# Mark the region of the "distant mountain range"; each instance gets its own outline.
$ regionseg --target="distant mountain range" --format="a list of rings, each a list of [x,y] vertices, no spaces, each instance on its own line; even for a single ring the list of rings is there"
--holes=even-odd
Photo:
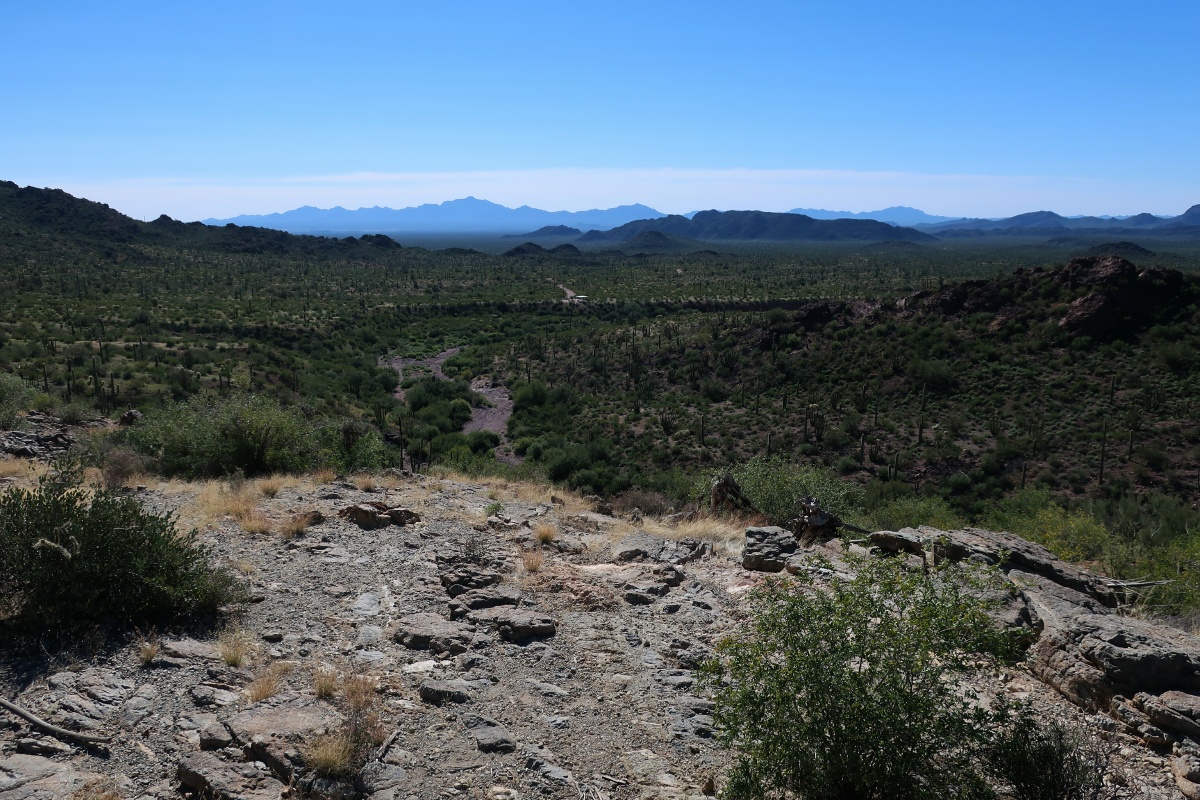
[[[793,209],[788,213],[805,215],[820,220],[845,219],[869,219],[901,226],[911,226],[921,224],[935,224],[963,219],[961,218],[931,215],[917,209],[904,206],[893,206],[881,210],[864,212],[830,211],[822,209],[811,209],[799,208]]]
[[[898,227],[878,221],[849,219],[819,220],[800,214],[753,211],[700,211],[690,218],[680,215],[633,221],[606,231],[593,230],[579,237],[579,242],[618,242],[631,240],[648,231],[655,231],[674,237],[705,241],[933,241],[934,237],[911,228]]]
[[[511,208],[485,200],[468,197],[462,199],[399,209],[376,207],[351,210],[340,207],[323,209],[307,206],[285,212],[262,215],[244,215],[227,219],[205,219],[204,224],[264,227],[296,233],[341,235],[363,233],[517,233],[545,227],[566,226],[584,230],[597,229],[606,230],[632,221],[663,217],[663,213],[644,205],[638,204],[575,212],[542,210],[526,206]]]
[[[1050,211],[1030,212],[1003,219],[965,219],[935,224],[918,224],[913,227],[941,238],[950,237],[992,235],[1036,235],[1069,231],[1077,233],[1106,233],[1118,231],[1146,233],[1156,235],[1200,235],[1200,205],[1195,205],[1177,217],[1160,217],[1145,213],[1123,218],[1087,216],[1079,217],[1066,217]]]

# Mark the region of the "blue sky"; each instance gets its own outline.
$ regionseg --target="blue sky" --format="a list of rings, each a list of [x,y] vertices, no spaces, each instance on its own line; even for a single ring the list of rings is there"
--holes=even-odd
[[[1044,208],[1067,213],[1179,213],[1200,199],[1200,2],[1122,2],[653,2],[383,2],[47,3],[0,2],[7,68],[0,80],[0,178],[84,194],[137,216],[195,218],[276,211],[303,205],[408,205],[474,195],[513,205],[574,209],[640,202],[677,213],[703,207],[819,207],[858,211],[905,203],[938,214],[1000,215]]]

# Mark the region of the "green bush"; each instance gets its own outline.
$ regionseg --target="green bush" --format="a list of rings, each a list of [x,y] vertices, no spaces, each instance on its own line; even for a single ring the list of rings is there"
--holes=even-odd
[[[1115,790],[1104,785],[1103,777],[1108,760],[1106,753],[1098,744],[1080,731],[1055,720],[1041,722],[1026,710],[1014,716],[1011,722],[999,729],[989,747],[987,760],[990,772],[1014,800],[1098,800],[1115,796]]]
[[[0,429],[7,430],[19,428],[23,422],[19,412],[27,410],[35,395],[34,389],[18,376],[0,372]]]
[[[320,452],[320,431],[296,409],[283,407],[270,398],[259,395],[237,395],[226,399],[214,400],[197,396],[188,401],[149,413],[143,421],[129,430],[127,437],[130,444],[156,461],[159,470],[166,474],[193,477],[217,477],[241,473],[247,476],[286,472],[303,472],[318,464]]]
[[[871,512],[870,516],[875,528],[881,530],[898,530],[905,527],[917,527],[925,525],[944,530],[952,530],[964,527],[964,522],[942,498],[917,496],[913,496],[895,498]]]
[[[859,518],[862,512],[863,492],[855,483],[840,479],[833,471],[816,467],[792,464],[779,458],[760,456],[730,470],[745,495],[756,509],[779,525],[801,514],[801,501],[808,496],[816,497],[823,508],[851,522]],[[705,489],[725,471],[719,470],[709,474],[710,481],[705,484]]]
[[[342,473],[379,470],[389,462],[389,455],[387,447],[378,431],[371,425],[359,419],[348,418],[328,423],[320,428],[318,437],[321,444],[321,460]]]
[[[971,596],[986,575],[950,567],[927,575],[906,569],[897,559],[857,563],[856,578],[832,577],[827,588],[803,572],[797,580],[769,581],[752,594],[753,620],[744,633],[723,643],[703,674],[715,692],[717,729],[736,754],[726,798],[798,797],[805,800],[982,798],[990,796],[979,760],[985,749],[990,713],[975,706],[973,694],[959,690],[951,678],[968,670],[977,658],[1011,656],[1011,644],[989,618],[982,603]]]
[[[67,472],[44,482],[35,490],[12,488],[0,496],[0,619],[32,633],[76,629],[98,624],[136,624],[160,622],[195,613],[209,612],[237,598],[239,591],[231,572],[212,568],[208,551],[197,543],[195,531],[180,536],[172,516],[149,513],[134,499],[103,489],[92,492],[78,485],[76,473]]]

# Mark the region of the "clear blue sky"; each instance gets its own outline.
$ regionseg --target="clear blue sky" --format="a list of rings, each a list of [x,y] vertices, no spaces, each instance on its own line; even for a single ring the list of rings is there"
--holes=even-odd
[[[903,202],[934,213],[996,215],[1045,207],[1067,213],[1178,213],[1200,200],[1200,2],[1120,2],[653,2],[556,3],[498,2],[20,2],[0,0],[6,66],[0,82],[0,178],[79,191],[141,217],[164,212],[187,218],[280,210],[301,205],[404,205],[474,194],[504,203],[574,208],[642,201],[672,212],[701,207],[835,207],[860,211]]]

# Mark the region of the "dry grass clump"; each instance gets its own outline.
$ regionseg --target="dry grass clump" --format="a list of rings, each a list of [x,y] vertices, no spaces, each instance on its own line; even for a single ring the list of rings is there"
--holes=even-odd
[[[336,479],[337,474],[333,469],[325,467],[314,470],[310,475],[312,480],[319,485],[330,483]]]
[[[270,498],[275,498],[284,486],[284,481],[282,477],[277,475],[273,475],[267,478],[260,479],[257,483],[258,490],[263,497]]]
[[[218,651],[223,662],[227,665],[233,667],[240,667],[249,662],[253,656],[257,646],[252,634],[244,629],[236,628],[227,628],[218,635]]]
[[[247,560],[239,559],[231,562],[231,566],[239,573],[243,575],[248,576],[255,574],[259,568],[254,564]]]
[[[123,800],[122,796],[116,789],[110,778],[92,778],[70,796],[69,800]]]
[[[557,531],[553,525],[544,523],[536,527],[533,531],[533,540],[540,546],[544,546],[548,545],[554,541],[557,535]]]
[[[332,668],[321,666],[313,671],[313,688],[317,697],[327,699],[332,697],[337,693],[339,682],[338,673]]]
[[[343,678],[340,708],[346,721],[339,730],[316,738],[304,750],[304,757],[307,764],[320,774],[332,777],[352,773],[362,766],[370,749],[382,743],[385,737],[378,711],[379,703],[375,680],[364,674],[349,674]]]
[[[645,516],[656,516],[669,513],[673,510],[671,502],[661,493],[647,491],[639,489],[630,489],[613,498],[611,506],[615,513],[619,515],[626,515],[637,509]]]
[[[14,458],[0,459],[0,478],[11,478],[21,483],[32,483],[45,472],[46,466],[37,462]]]
[[[254,511],[244,517],[236,519],[240,527],[248,533],[261,535],[270,533],[274,523],[266,516],[258,511]]]
[[[144,667],[149,667],[158,656],[161,650],[161,645],[156,634],[152,633],[138,636],[137,645],[137,653],[139,661]]]
[[[105,454],[100,468],[102,484],[106,489],[116,489],[124,487],[132,483],[146,472],[146,462],[142,455],[129,447],[123,446],[115,446]]]
[[[303,533],[309,526],[310,519],[308,514],[299,514],[286,519],[278,525],[278,532],[282,538],[290,540]]]
[[[522,557],[522,566],[527,573],[536,573],[542,568],[544,555],[540,549],[523,550]]]
[[[316,737],[302,749],[305,763],[320,775],[327,777],[338,777],[351,774],[356,768],[356,746],[350,734],[345,728]]]
[[[251,704],[275,696],[280,691],[287,675],[291,670],[291,665],[277,662],[268,666],[246,688],[245,693]]]
[[[674,525],[666,524],[659,520],[651,519],[644,520],[643,526],[647,532],[667,538],[676,539],[690,538],[713,543],[714,551],[732,552],[740,548],[743,541],[745,528],[749,525],[757,523],[733,517],[724,518],[703,516]]]
[[[350,481],[358,490],[366,492],[373,492],[380,488],[375,476],[368,474],[354,475]]]

